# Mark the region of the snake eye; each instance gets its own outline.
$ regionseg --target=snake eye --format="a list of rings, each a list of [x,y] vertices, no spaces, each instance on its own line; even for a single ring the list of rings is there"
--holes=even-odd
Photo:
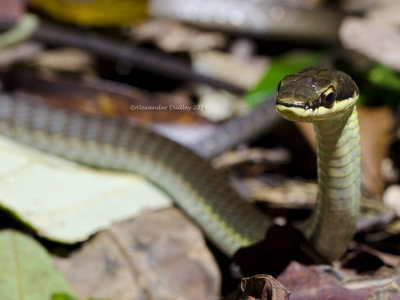
[[[324,107],[328,108],[332,107],[333,104],[335,99],[335,91],[333,87],[330,87],[329,89],[324,92],[321,96],[322,103]]]

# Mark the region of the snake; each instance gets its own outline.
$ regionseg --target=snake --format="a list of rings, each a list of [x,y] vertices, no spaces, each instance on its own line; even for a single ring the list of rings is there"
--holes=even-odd
[[[317,162],[318,192],[316,206],[310,218],[299,227],[314,248],[319,253],[329,261],[339,258],[346,250],[355,232],[359,208],[361,190],[360,139],[357,112],[355,104],[359,94],[359,89],[350,76],[340,71],[311,67],[283,78],[278,85],[278,93],[276,103],[276,109],[287,120],[313,123],[315,131],[317,148]]]
[[[272,223],[271,219],[254,206],[240,198],[227,181],[224,175],[213,169],[208,162],[197,154],[183,146],[149,130],[129,124],[119,119],[85,115],[81,113],[30,102],[24,95],[14,95],[2,94],[0,98],[0,134],[25,145],[93,167],[136,173],[144,176],[171,196],[179,207],[201,227],[207,237],[227,256],[233,256],[240,248],[252,245],[263,240],[268,229]],[[317,204],[311,217],[299,227],[318,252],[327,260],[334,260],[344,253],[354,233],[360,194],[360,152],[357,114],[354,105],[358,95],[358,88],[349,76],[339,71],[311,68],[283,78],[279,85],[276,103],[276,110],[289,120],[313,122],[315,127],[317,143],[319,190]]]

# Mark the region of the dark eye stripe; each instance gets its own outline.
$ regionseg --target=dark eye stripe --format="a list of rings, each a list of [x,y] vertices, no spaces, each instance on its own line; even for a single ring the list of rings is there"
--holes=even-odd
[[[278,84],[277,89],[277,91],[278,93],[281,87],[281,80]]]

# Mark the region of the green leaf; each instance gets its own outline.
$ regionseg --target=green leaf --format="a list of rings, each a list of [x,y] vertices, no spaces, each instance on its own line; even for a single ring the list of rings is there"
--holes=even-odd
[[[77,298],[75,298],[67,294],[63,293],[57,293],[52,296],[51,300],[80,300]],[[87,300],[108,300],[106,299],[90,298]]]
[[[293,53],[284,55],[274,59],[273,60],[269,68],[262,77],[260,81],[244,95],[245,100],[250,106],[254,107],[271,97],[276,92],[276,88],[280,80],[285,76],[289,74],[294,73],[304,68],[312,66],[320,62],[323,56],[320,52],[315,52],[306,54]]]
[[[359,78],[355,78],[360,90],[360,96],[358,102],[357,100],[358,105],[378,105],[387,104],[395,106],[399,103],[400,87],[400,76],[388,66],[376,62],[368,66],[368,68],[363,69],[356,74]]]
[[[373,84],[378,87],[384,88],[390,90],[397,92],[400,92],[400,77],[390,68],[382,64],[377,63],[376,65],[369,70],[368,75],[368,80]]]
[[[24,14],[12,28],[5,32],[0,35],[0,49],[7,48],[19,43],[23,42],[31,37],[34,33],[39,25],[39,19],[35,15],[29,14]]]
[[[65,292],[69,294],[73,294],[71,287],[64,277],[54,269],[53,263],[51,258],[43,247],[33,239],[17,232],[12,230],[0,231],[0,300],[44,300],[51,299],[52,295],[57,292]]]
[[[51,300],[78,300],[78,299],[71,296],[67,294],[62,293],[61,295],[61,293],[57,293],[52,296]]]

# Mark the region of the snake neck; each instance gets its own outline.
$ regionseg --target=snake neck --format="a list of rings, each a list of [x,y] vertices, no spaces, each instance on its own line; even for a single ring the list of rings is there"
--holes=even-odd
[[[314,247],[326,260],[331,261],[340,257],[345,251],[355,232],[357,218],[359,209],[360,191],[360,145],[358,121],[356,108],[354,107],[344,114],[333,119],[318,121],[314,123],[317,145],[318,186],[318,194],[316,206],[310,218],[305,224],[302,231]]]

